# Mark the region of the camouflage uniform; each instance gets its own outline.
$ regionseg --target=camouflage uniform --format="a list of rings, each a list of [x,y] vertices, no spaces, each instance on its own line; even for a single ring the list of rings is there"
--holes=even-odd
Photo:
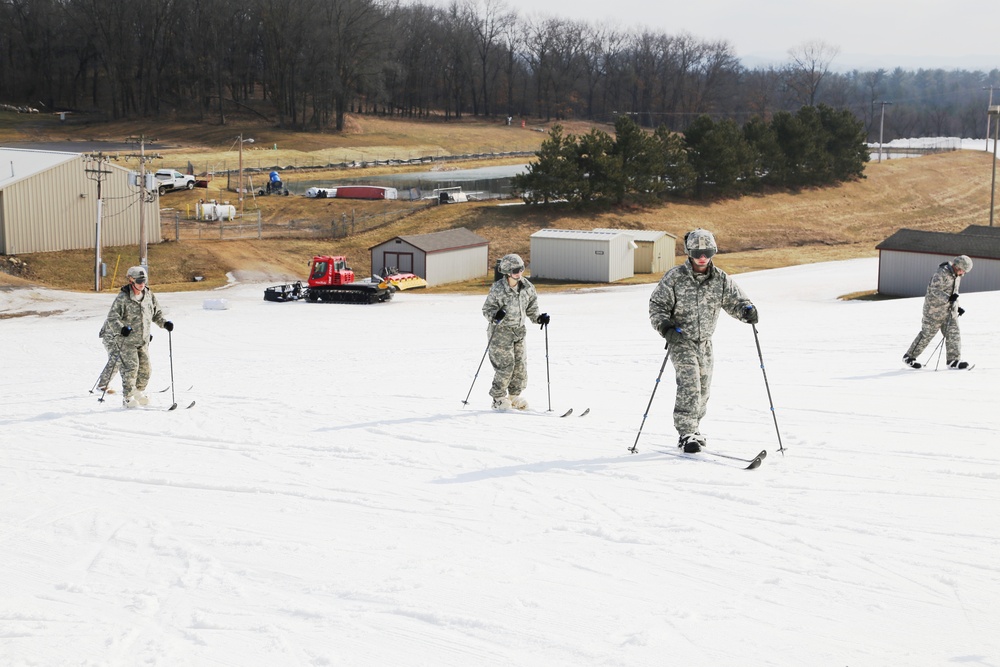
[[[495,399],[500,399],[508,395],[517,396],[525,389],[527,382],[525,339],[526,329],[524,321],[526,316],[533,323],[539,323],[539,310],[535,287],[525,278],[520,278],[514,288],[510,288],[506,275],[493,284],[482,308],[483,315],[489,320],[488,333],[491,337],[489,345],[489,358],[496,373],[489,394]],[[494,316],[501,307],[506,311],[505,317],[498,323],[493,322]]]
[[[138,296],[133,296],[131,285],[124,285],[113,303],[101,331],[106,348],[120,350],[123,393],[126,398],[130,396],[134,390],[145,391],[151,372],[148,353],[148,344],[151,339],[150,329],[153,322],[163,328],[166,320],[154,294],[145,285]],[[124,325],[132,328],[131,334],[125,338],[120,335]]]
[[[119,368],[119,355],[118,344],[114,336],[107,335],[107,321],[98,333],[108,354],[108,360],[101,374],[98,382],[98,386],[102,391],[108,389],[111,381],[118,372]]]
[[[711,263],[705,275],[693,271],[690,260],[667,271],[651,295],[649,306],[649,317],[652,327],[660,333],[668,323],[673,323],[681,332],[670,331],[668,336],[669,354],[675,369],[677,389],[674,410],[674,425],[679,435],[697,433],[700,422],[706,413],[713,371],[713,350],[711,338],[715,331],[720,309],[742,321],[746,308],[753,305],[736,283],[722,270]]]
[[[921,330],[909,347],[906,356],[916,359],[926,348],[939,330],[944,335],[948,364],[961,358],[961,339],[957,316],[957,302],[953,303],[950,300],[951,295],[956,293],[957,279],[952,262],[943,262],[938,268],[930,280],[924,301]]]

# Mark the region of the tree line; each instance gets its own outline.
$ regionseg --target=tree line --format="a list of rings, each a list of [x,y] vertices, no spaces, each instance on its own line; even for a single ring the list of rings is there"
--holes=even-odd
[[[1000,72],[925,70],[833,71],[837,48],[817,41],[794,46],[783,66],[748,68],[742,65],[730,43],[647,27],[623,28],[558,17],[522,17],[502,0],[456,0],[446,7],[378,0],[164,0],[136,3],[123,0],[0,0],[0,102],[38,105],[47,110],[97,110],[112,120],[144,117],[210,120],[225,124],[231,114],[259,114],[283,128],[342,130],[347,112],[419,118],[529,118],[547,121],[571,119],[611,122],[626,114],[643,127],[685,130],[703,115],[738,122],[820,104],[850,111],[863,123],[867,138],[878,140],[881,101],[892,101],[884,122],[884,138],[932,135],[978,137],[985,135],[987,99],[983,87],[1000,81]]]
[[[562,199],[578,205],[594,203],[621,204],[627,200],[652,201],[665,196],[700,199],[738,196],[766,188],[795,190],[811,186],[825,186],[862,177],[869,156],[862,123],[849,112],[822,105],[801,107],[795,114],[779,110],[768,122],[756,116],[740,126],[731,119],[714,120],[705,114],[690,124],[683,135],[671,131],[663,124],[651,133],[644,131],[631,117],[623,116],[615,122],[615,137],[597,128],[582,136],[564,135],[562,126],[555,125],[525,173],[515,177],[514,186],[527,203],[543,203]]]

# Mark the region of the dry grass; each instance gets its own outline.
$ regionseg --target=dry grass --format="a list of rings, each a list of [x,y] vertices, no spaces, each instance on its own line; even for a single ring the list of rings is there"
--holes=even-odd
[[[463,226],[490,240],[491,260],[512,251],[530,259],[530,233],[546,227],[577,229],[612,227],[664,230],[680,237],[695,226],[713,230],[720,244],[719,266],[732,273],[784,266],[876,255],[875,245],[902,227],[939,231],[957,231],[971,224],[988,224],[992,155],[978,151],[961,151],[918,158],[868,164],[865,179],[827,189],[772,194],[712,203],[675,202],[664,206],[582,213],[562,204],[547,207],[499,206],[492,202],[433,207],[386,227],[335,241],[292,240],[168,242],[149,247],[154,283],[162,290],[202,288],[225,284],[227,271],[276,281],[305,278],[307,261],[315,254],[345,254],[360,277],[370,271],[369,248],[396,235],[424,233]],[[413,123],[365,118],[353,122],[351,131],[342,135],[286,133],[266,128],[251,128],[257,135],[303,153],[332,150],[367,150],[376,146],[416,147],[437,146],[450,153],[469,152],[517,133],[534,137],[534,150],[546,134],[492,123]],[[244,202],[248,210],[258,205],[266,222],[291,219],[325,221],[386,204],[354,201],[312,200],[300,197],[264,197]],[[31,265],[30,279],[56,288],[92,290],[93,250],[21,256]],[[221,160],[229,146],[213,153],[208,144],[224,144],[241,130],[235,127],[162,128],[158,136],[192,147],[169,153],[179,159],[199,155]],[[179,208],[192,207],[199,198],[233,201],[233,194],[221,191],[224,179],[214,180],[210,191],[198,190],[168,194],[163,202]],[[104,257],[111,273],[120,254],[123,267],[137,262],[136,248],[105,248]],[[104,126],[91,128],[87,138],[120,138],[149,128]],[[485,278],[433,291],[481,290],[487,283]],[[322,171],[309,174],[309,178],[337,178],[344,172]],[[659,276],[636,276],[634,282],[655,281]],[[587,125],[569,127],[569,132],[585,133]],[[12,131],[0,122],[0,140]],[[205,277],[203,282],[193,283],[195,275]],[[0,275],[0,283],[15,281]]]

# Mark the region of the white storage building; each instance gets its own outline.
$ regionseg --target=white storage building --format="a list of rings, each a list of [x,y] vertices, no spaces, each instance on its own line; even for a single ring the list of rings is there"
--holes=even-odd
[[[878,245],[879,257],[878,292],[887,296],[912,297],[924,295],[931,276],[939,265],[959,255],[968,255],[973,261],[973,270],[962,278],[960,292],[971,292],[1000,290],[1000,228],[971,226],[959,233],[946,233],[907,229],[901,229]]]
[[[619,230],[607,231],[595,231],[552,229],[542,229],[530,236],[530,274],[532,279],[543,279],[568,281],[609,283],[635,276],[635,243],[630,235]]]
[[[664,273],[675,265],[676,235],[661,231],[603,228],[597,228],[593,231],[621,232],[630,236],[636,245],[634,257],[634,273],[639,274],[649,273],[658,274]]]
[[[85,162],[81,154],[13,148],[0,148],[0,253],[7,255],[94,248],[96,241],[97,205],[97,174],[94,170],[100,166],[102,206],[101,246],[117,246],[139,244],[139,191],[129,184],[129,170],[110,162]],[[143,204],[148,244],[158,243],[161,239],[159,206],[154,196],[153,201]]]
[[[384,267],[394,267],[402,272],[412,273],[425,279],[430,286],[475,279],[484,276],[488,270],[489,241],[462,227],[446,231],[417,235],[397,236],[370,248],[372,273],[377,275]]]

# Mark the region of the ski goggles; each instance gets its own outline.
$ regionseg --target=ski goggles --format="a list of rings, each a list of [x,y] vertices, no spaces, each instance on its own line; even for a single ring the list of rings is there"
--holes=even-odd
[[[714,249],[695,249],[690,252],[690,256],[697,259],[706,258],[710,259],[714,257],[717,251]]]

